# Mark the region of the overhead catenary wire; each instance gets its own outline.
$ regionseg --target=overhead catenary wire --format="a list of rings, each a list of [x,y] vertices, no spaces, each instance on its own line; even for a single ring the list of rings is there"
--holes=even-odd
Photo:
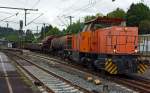
[[[37,0],[36,3],[31,7],[34,8],[39,4],[41,0]]]
[[[63,25],[68,26],[60,17],[61,16],[57,16],[59,20]]]
[[[6,14],[10,14],[10,15],[15,13],[12,13],[4,11],[0,11],[0,13]]]
[[[10,23],[19,24],[19,22],[13,21],[0,21],[2,22],[6,22]]]
[[[91,15],[91,12],[89,12],[89,8],[91,11],[96,11],[95,12],[95,13],[99,13],[99,10],[93,7],[96,6],[98,4],[98,0],[89,0],[88,4],[86,5],[84,6],[86,7],[77,8],[79,9],[72,10],[72,12],[70,12],[70,11],[65,14],[66,15],[72,15],[73,16],[80,15],[82,11],[83,14],[83,12],[88,11]],[[104,3],[100,5],[106,5]],[[102,0],[100,0],[100,1],[101,1]],[[93,13],[94,13],[94,12],[93,12]]]
[[[43,15],[43,13],[41,14],[37,17],[35,18],[26,25],[28,25],[32,23],[37,19]]]
[[[69,7],[69,10],[71,11],[63,12],[64,14],[60,17],[64,17],[64,20],[68,21],[66,19],[66,18],[69,14],[70,16],[75,13],[80,12],[81,12],[82,9],[83,11],[89,8],[94,6],[95,3],[96,5],[96,0],[92,1],[94,0],[89,0],[88,4],[85,5],[79,8],[73,9]],[[61,20],[63,19],[59,17],[58,19],[59,19],[61,23],[66,24],[66,23]],[[66,10],[68,10],[67,8]],[[60,13],[59,15],[61,15]],[[72,7],[72,6],[71,5],[71,7]],[[70,10],[71,9],[73,10]],[[64,16],[64,15],[65,15],[66,16]]]
[[[23,10],[25,13],[25,25],[26,27],[26,23],[27,11],[38,11],[38,9],[34,9],[22,8],[9,7],[0,7],[1,8],[8,9],[19,10]]]
[[[34,24],[38,24],[43,25],[44,24],[51,25],[48,23],[44,23],[46,22],[41,23],[43,22],[40,23],[36,22],[31,22]]]
[[[3,21],[14,16],[16,16],[20,13],[16,13],[16,14],[9,16],[0,20],[1,21]]]
[[[88,4],[85,5],[79,8],[76,9],[72,9],[72,6],[71,7],[69,7],[67,9],[64,9],[67,10],[67,12],[64,11],[62,12],[63,14],[59,13],[59,15],[62,15],[61,17],[62,17],[62,18],[59,17],[57,17],[59,20],[63,25],[68,26],[68,25],[66,25],[66,23],[62,21],[63,16],[65,21],[66,20],[67,21],[66,18],[69,15],[71,16],[71,14],[72,14],[80,10],[86,8],[87,9],[87,8],[90,8],[92,3],[93,3],[91,0],[89,0]],[[71,8],[72,10],[70,10]],[[69,9],[69,10],[68,9]],[[55,19],[56,20],[56,19]]]
[[[67,12],[72,11],[75,4],[80,2],[78,1],[80,0],[76,0],[76,2],[74,2],[68,7],[59,13],[59,15],[61,15],[65,12],[66,12],[67,9]]]
[[[73,12],[72,14],[75,14],[76,13],[76,15],[80,15],[82,11],[88,10],[90,8],[94,7],[94,5],[96,4],[96,0],[94,0],[94,1],[93,0],[91,1],[91,0],[89,0],[89,6],[87,6],[88,7],[82,8],[81,10],[78,10],[76,12]],[[93,1],[93,2],[92,2]]]
[[[65,14],[65,15],[69,15],[76,12],[83,10],[85,10],[94,6],[95,3],[96,5],[96,1],[95,0],[93,1],[94,0],[89,0],[88,4],[85,5],[81,7],[76,9],[72,9],[71,11],[67,11]]]
[[[21,0],[12,0],[15,1],[17,3],[23,4],[26,3]],[[24,0],[26,1],[28,0]]]

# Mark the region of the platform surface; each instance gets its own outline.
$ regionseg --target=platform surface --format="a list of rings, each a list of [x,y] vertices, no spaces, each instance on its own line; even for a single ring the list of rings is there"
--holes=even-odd
[[[15,67],[4,53],[0,52],[0,93],[38,93],[34,91],[23,81],[23,80],[20,74],[18,73],[16,68]]]

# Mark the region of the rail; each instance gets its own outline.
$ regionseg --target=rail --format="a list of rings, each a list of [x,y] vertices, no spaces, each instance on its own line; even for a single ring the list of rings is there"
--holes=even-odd
[[[33,65],[35,67],[30,68],[32,67],[23,67],[23,66],[19,64],[20,63],[16,61],[16,63],[20,66],[26,71],[33,77],[35,78],[45,86],[47,90],[53,93],[60,93],[58,92],[69,93],[67,92],[71,93],[73,92],[74,93],[74,92],[81,93],[91,93],[91,92],[83,88],[73,84],[69,81],[57,75],[52,72],[49,71],[44,68],[40,67],[40,66],[35,64],[31,61],[20,56],[13,53],[11,53],[11,54],[16,56],[21,59]],[[37,72],[39,73],[36,73]]]

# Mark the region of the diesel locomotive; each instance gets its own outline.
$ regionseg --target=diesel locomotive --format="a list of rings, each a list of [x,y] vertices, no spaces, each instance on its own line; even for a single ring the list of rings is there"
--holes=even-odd
[[[63,58],[73,60],[73,62],[76,62],[82,65],[84,65],[90,68],[99,69],[105,70],[106,71],[111,74],[115,74],[136,73],[144,73],[148,67],[148,60],[142,59],[138,53],[138,28],[136,27],[129,27],[125,26],[125,20],[117,18],[108,18],[96,17],[98,18],[92,20],[85,23],[84,29],[80,32],[76,34],[70,34],[63,36],[49,36],[44,42],[41,47],[41,50],[48,51],[51,53],[58,55],[61,55]]]

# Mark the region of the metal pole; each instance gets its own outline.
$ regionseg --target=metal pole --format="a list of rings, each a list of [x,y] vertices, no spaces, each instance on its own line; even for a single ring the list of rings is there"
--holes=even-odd
[[[45,23],[43,24],[44,26],[44,39],[46,35],[45,30]]]
[[[75,18],[73,16],[69,16],[66,18],[69,18],[70,23],[70,27],[72,24],[72,18]],[[67,33],[69,34],[69,30]],[[71,28],[70,29],[71,31]]]
[[[38,25],[37,27],[37,34],[38,32]]]
[[[9,26],[9,23],[7,23],[7,30]]]
[[[25,8],[24,12],[25,10],[25,27],[26,25],[26,20],[27,10]]]

